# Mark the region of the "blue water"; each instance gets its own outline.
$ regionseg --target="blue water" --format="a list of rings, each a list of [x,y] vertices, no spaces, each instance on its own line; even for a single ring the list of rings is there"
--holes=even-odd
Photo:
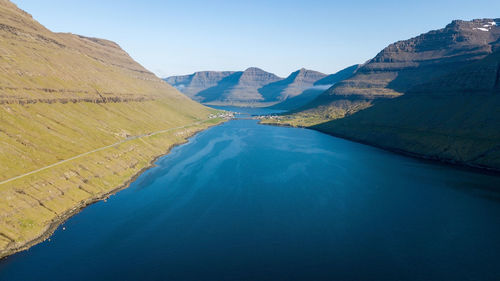
[[[157,166],[146,171],[127,189],[110,198],[107,202],[100,202],[87,208],[60,227],[49,241],[0,261],[0,280],[241,280],[500,280],[500,177],[463,170],[404,157],[367,146],[332,137],[311,130],[257,125],[256,120],[235,120],[200,133],[156,162]]]

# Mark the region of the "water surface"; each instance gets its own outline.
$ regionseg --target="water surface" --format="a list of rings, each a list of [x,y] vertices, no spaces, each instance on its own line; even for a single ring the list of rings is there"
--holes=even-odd
[[[311,130],[257,125],[256,120],[235,120],[200,133],[156,162],[157,166],[146,171],[127,189],[103,202],[92,205],[65,223],[49,241],[0,262],[0,280],[336,280],[500,280],[500,218],[499,177],[408,158],[363,145],[325,135]]]

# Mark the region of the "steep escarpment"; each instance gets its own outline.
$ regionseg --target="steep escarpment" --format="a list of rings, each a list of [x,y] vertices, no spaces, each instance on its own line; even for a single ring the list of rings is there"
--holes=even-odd
[[[469,63],[483,58],[492,53],[492,44],[500,38],[500,28],[497,24],[500,20],[487,19],[468,21],[454,21],[442,29],[431,31],[411,39],[397,42],[388,46],[375,57],[360,67],[352,77],[336,84],[310,104],[306,106],[304,110],[311,110],[324,115],[326,119],[342,117],[346,114],[350,114],[371,105],[373,101],[400,96],[413,87],[455,70]]]
[[[215,86],[223,79],[230,75],[234,74],[234,71],[199,71],[201,72],[196,72],[190,75],[174,76],[168,77],[163,80],[170,84],[189,97],[195,100],[198,100],[197,94],[202,91]]]
[[[149,165],[153,159],[167,152],[173,145],[183,142],[196,131],[220,122],[217,118],[208,119],[214,111],[194,102],[141,66],[116,44],[110,41],[71,34],[53,33],[34,20],[29,14],[19,9],[9,1],[0,0],[0,110],[0,257],[19,251],[42,240],[62,221],[79,209],[125,186],[131,178]]]

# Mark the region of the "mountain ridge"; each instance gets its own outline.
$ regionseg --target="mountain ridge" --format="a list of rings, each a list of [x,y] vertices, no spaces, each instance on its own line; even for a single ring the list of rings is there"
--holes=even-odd
[[[425,82],[433,77],[443,75],[461,66],[465,63],[481,59],[492,52],[492,45],[500,36],[499,19],[479,19],[481,20],[466,21],[456,20],[441,29],[433,30],[407,40],[401,40],[387,46],[372,59],[360,66],[355,75],[350,78],[340,82],[333,86],[316,100],[303,108],[304,111],[323,106],[323,115],[328,116],[329,112],[343,112],[339,116],[348,112],[351,113],[370,105],[376,100],[396,97],[401,95],[412,87]]]

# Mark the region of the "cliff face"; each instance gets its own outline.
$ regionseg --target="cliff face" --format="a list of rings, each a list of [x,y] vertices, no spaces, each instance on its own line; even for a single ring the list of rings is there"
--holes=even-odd
[[[234,71],[203,71],[199,72],[196,72],[190,75],[176,76],[172,76],[164,79],[165,81],[173,86],[194,100],[198,100],[197,94],[202,91],[215,86],[223,79],[235,73]]]
[[[217,123],[217,119],[205,120],[213,111],[191,100],[141,66],[116,44],[110,41],[71,34],[53,33],[34,20],[31,16],[7,0],[0,0],[0,110],[0,257],[16,252],[43,240],[48,232],[74,212],[120,188],[136,174],[149,165],[152,160],[165,153],[175,144],[183,142],[196,131]]]
[[[345,113],[351,113],[366,107],[361,104],[370,105],[373,100],[398,97],[413,87],[455,70],[466,64],[483,58],[492,53],[492,44],[500,38],[499,19],[483,19],[471,21],[454,21],[443,29],[432,31],[408,40],[400,41],[390,45],[383,50],[375,57],[359,68],[354,76],[336,84],[322,95],[315,101],[307,106],[307,109],[316,109],[322,111],[340,109]]]

